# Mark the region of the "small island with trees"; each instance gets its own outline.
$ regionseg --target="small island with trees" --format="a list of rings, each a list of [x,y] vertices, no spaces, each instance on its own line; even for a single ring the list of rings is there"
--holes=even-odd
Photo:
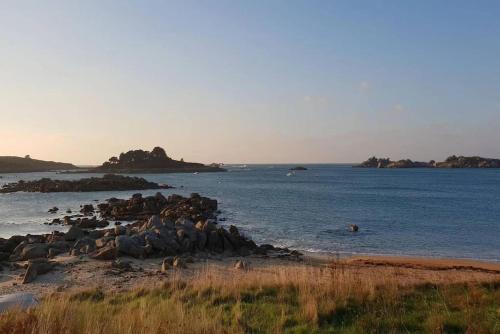
[[[200,163],[186,162],[182,159],[178,160],[174,160],[168,156],[163,148],[159,147],[155,147],[152,151],[136,150],[131,150],[125,153],[121,153],[118,157],[114,156],[100,166],[88,171],[92,172],[119,173],[177,173],[182,172],[186,173],[211,172],[219,172],[226,171],[217,164],[205,165]]]
[[[358,165],[355,167],[374,168],[500,168],[500,159],[485,158],[477,156],[467,157],[454,155],[447,158],[445,161],[439,162],[432,160],[428,162],[413,161],[409,159],[405,159],[396,161],[393,161],[389,158],[382,158],[372,157]]]

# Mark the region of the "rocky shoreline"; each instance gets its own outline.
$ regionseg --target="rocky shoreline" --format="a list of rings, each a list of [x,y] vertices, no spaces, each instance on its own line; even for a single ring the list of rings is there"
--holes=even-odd
[[[413,161],[409,159],[394,161],[389,158],[378,158],[374,156],[354,167],[371,168],[500,168],[500,159],[485,158],[477,156],[470,157],[458,156],[453,155],[447,158],[445,161],[439,162],[432,160],[428,162]]]
[[[31,181],[26,181],[22,180],[18,182],[7,184],[0,188],[0,193],[10,193],[23,191],[26,192],[40,192],[44,193],[59,192],[84,192],[107,191],[141,190],[152,189],[168,189],[173,187],[166,185],[160,185],[156,183],[147,181],[144,178],[124,176],[111,174],[107,174],[102,177],[97,177],[85,178],[78,180],[55,180],[48,178],[43,178],[39,180]]]
[[[163,258],[162,266],[157,269],[164,271],[171,267],[182,268],[196,259],[212,256],[229,257],[245,257],[251,255],[267,256],[271,253],[277,257],[300,259],[301,253],[274,247],[270,245],[258,245],[233,225],[226,228],[219,226],[216,218],[218,211],[217,201],[195,193],[186,198],[179,195],[172,195],[167,198],[158,192],[155,196],[142,197],[139,193],[127,200],[110,199],[105,203],[97,204],[97,209],[90,205],[82,205],[82,213],[87,215],[100,214],[101,220],[94,216],[90,219],[82,218],[74,220],[67,216],[62,223],[71,226],[66,233],[55,231],[51,234],[16,236],[6,239],[0,239],[0,269],[17,270],[21,267],[27,269],[22,276],[22,283],[29,283],[35,280],[37,276],[49,272],[58,264],[53,259],[59,256],[87,257],[99,261],[114,261],[112,265],[120,269],[120,257],[127,256],[142,260],[149,258]],[[108,220],[124,220],[135,221],[125,226],[116,224],[113,228],[95,229],[109,224]],[[96,224],[82,224],[86,221],[98,222]],[[242,262],[238,265],[244,267],[246,263]]]

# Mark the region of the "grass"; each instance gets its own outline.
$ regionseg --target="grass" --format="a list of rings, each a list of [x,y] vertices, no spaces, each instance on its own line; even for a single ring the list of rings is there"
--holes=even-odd
[[[245,272],[222,273],[216,268],[208,266],[193,277],[187,278],[175,275],[158,287],[124,292],[107,292],[97,289],[68,293],[59,293],[46,297],[38,307],[26,311],[14,310],[0,316],[0,333],[217,333],[475,333],[500,333],[500,282],[405,285],[399,284],[396,277],[390,276],[375,279],[337,268],[322,268],[303,266],[285,266]]]

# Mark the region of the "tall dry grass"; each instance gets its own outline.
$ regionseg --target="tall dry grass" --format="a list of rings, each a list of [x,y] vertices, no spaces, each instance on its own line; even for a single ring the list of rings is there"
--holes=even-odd
[[[0,333],[238,333],[329,332],[362,333],[411,332],[421,328],[428,332],[441,333],[464,329],[474,333],[495,333],[500,327],[496,325],[500,312],[498,301],[500,295],[497,283],[492,283],[485,288],[481,285],[439,286],[432,285],[420,287],[401,285],[397,275],[368,275],[341,267],[322,268],[310,266],[276,266],[247,271],[222,270],[218,267],[208,265],[189,278],[173,273],[169,279],[156,288],[138,288],[129,292],[106,293],[98,289],[68,293],[60,293],[49,296],[37,307],[27,311],[14,310],[0,316]],[[487,310],[486,315],[477,316]]]

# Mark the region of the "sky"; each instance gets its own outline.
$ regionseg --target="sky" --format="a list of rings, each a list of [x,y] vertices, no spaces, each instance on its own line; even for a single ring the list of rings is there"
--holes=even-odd
[[[111,156],[130,149],[150,150],[155,146],[164,147],[170,157],[187,161],[237,163],[303,163],[358,162],[374,155],[396,159],[441,160],[452,154],[500,157],[500,1],[386,1],[252,0],[174,1],[48,0],[44,1],[0,0],[0,155],[13,155],[84,164],[100,164]]]

